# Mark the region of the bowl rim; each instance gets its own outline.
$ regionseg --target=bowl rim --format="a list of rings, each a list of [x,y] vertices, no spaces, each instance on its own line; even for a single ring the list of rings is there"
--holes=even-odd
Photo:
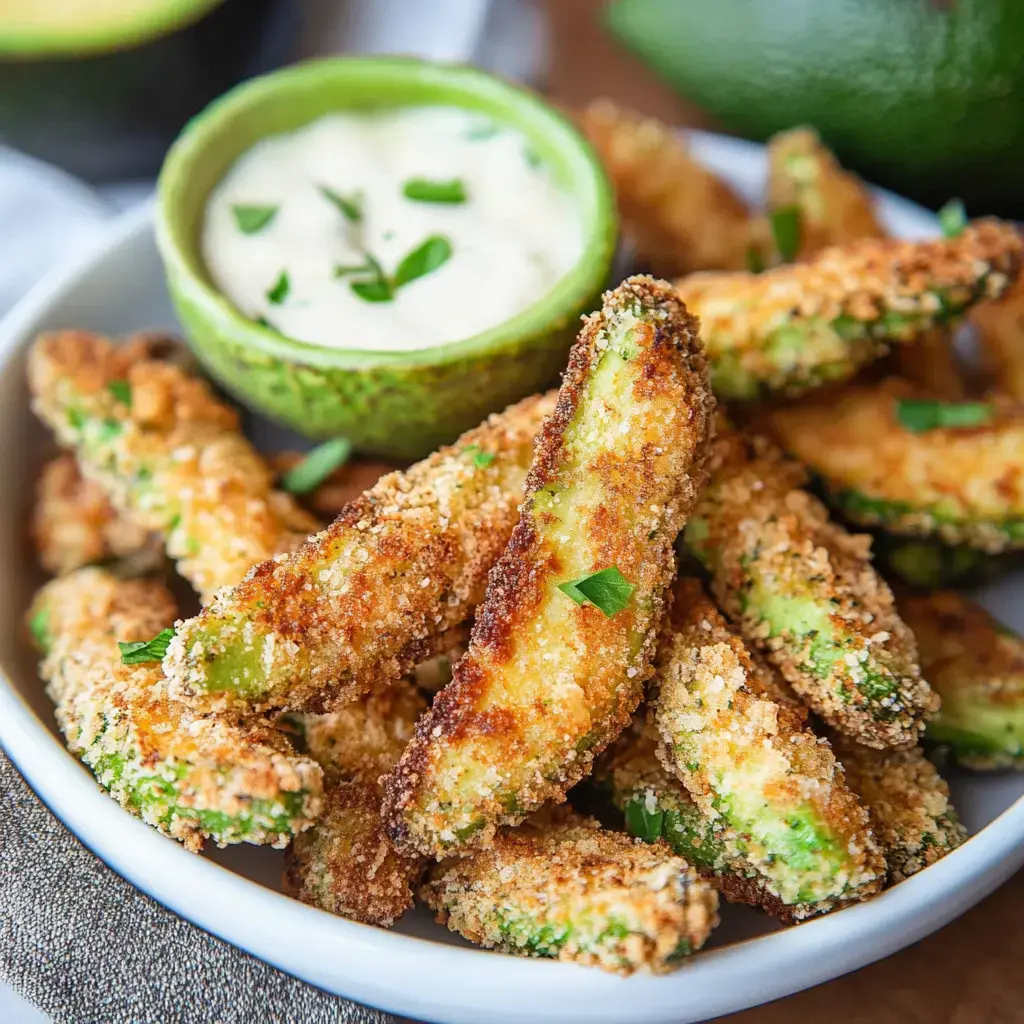
[[[618,229],[612,186],[590,143],[569,119],[531,90],[470,66],[408,57],[357,55],[307,60],[246,81],[215,100],[187,124],[167,154],[157,182],[156,238],[172,294],[178,290],[211,329],[274,359],[318,367],[346,369],[434,367],[483,355],[494,355],[566,322],[604,285],[613,257]],[[197,239],[189,239],[185,220],[191,210],[177,187],[219,143],[232,135],[230,128],[285,93],[302,94],[313,82],[340,91],[357,81],[438,90],[448,99],[432,101],[479,110],[499,119],[514,108],[525,121],[515,126],[526,135],[528,125],[534,141],[544,138],[572,178],[584,235],[580,257],[549,291],[513,317],[469,337],[410,351],[372,351],[320,345],[287,337],[246,317],[204,277]],[[249,146],[230,155],[233,163]],[[380,107],[409,105],[384,101]]]
[[[0,56],[29,61],[51,57],[84,57],[130,49],[183,29],[196,22],[226,0],[163,0],[158,8],[147,7],[140,9],[122,21],[100,19],[96,26],[79,25],[70,34],[66,28],[50,30],[28,26],[0,28]]]
[[[622,978],[551,961],[524,959],[449,945],[352,922],[302,904],[188,852],[127,813],[105,795],[0,670],[0,744],[41,799],[80,840],[119,875],[191,923],[301,979],[329,991],[414,1019],[479,1024],[483,1005],[492,1024],[621,1024],[628,1014],[644,1024],[687,1024],[767,1002],[857,969],[907,946],[952,920],[1005,881],[1024,861],[1024,796],[1018,799],[957,850],[917,875],[868,902],[782,930],[702,952],[671,976]],[[127,214],[75,261],[38,284],[0,323],[0,373],[9,372],[49,308],[119,247],[150,228],[150,207]],[[763,154],[763,146],[704,133],[691,133],[697,152]],[[894,200],[905,210],[913,207],[905,200]]]

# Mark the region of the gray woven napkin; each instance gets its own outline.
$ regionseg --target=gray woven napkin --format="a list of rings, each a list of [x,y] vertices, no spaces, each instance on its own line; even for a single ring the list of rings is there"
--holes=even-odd
[[[394,1017],[321,992],[226,944],[182,920],[120,878],[91,853],[44,807],[0,750],[0,981],[8,984],[59,1024],[396,1024]]]

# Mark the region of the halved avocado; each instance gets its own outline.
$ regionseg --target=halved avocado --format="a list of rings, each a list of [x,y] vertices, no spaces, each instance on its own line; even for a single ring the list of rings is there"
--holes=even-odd
[[[51,162],[92,181],[152,176],[180,128],[212,99],[241,80],[281,64],[298,37],[299,20],[294,0],[90,0],[0,0],[0,141]]]

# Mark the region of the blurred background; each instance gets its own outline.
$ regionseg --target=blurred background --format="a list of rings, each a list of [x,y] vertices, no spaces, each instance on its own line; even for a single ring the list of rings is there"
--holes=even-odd
[[[1024,35],[1024,4],[1013,0],[621,0],[153,0],[0,0],[0,226],[7,256],[0,255],[0,308],[6,308],[39,272],[86,236],[104,216],[146,196],[166,148],[188,118],[240,80],[296,59],[337,52],[394,52],[470,63],[531,84],[570,107],[602,93],[675,124],[711,127],[759,139],[798,123],[812,123],[847,167],[935,208],[954,194],[966,200],[969,212],[1021,216],[1017,175],[1024,151],[1024,70],[1018,55]],[[75,184],[18,157],[26,153],[76,176]]]

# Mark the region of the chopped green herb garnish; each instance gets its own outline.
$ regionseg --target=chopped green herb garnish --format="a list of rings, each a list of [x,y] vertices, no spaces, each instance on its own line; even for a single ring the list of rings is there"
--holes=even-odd
[[[129,665],[161,661],[166,653],[170,642],[175,635],[174,629],[166,628],[149,641],[127,642],[117,642],[121,655],[122,664]]]
[[[49,606],[43,605],[30,619],[28,624],[29,630],[40,650],[46,653],[50,644],[49,629]]]
[[[902,426],[915,433],[941,428],[964,428],[978,426],[989,422],[994,412],[992,405],[981,402],[961,402],[957,403],[926,399],[903,399],[897,401],[897,419]]]
[[[498,134],[501,129],[495,122],[484,122],[470,127],[464,134],[464,138],[470,141],[481,141],[492,138]]]
[[[773,211],[770,217],[772,236],[777,250],[783,262],[791,262],[795,259],[799,249],[800,239],[800,212],[798,206],[788,206]]]
[[[473,444],[468,446],[464,449],[465,453],[473,456],[473,463],[476,468],[485,468],[493,463],[496,457],[493,453],[483,451],[478,444]]]
[[[349,285],[354,294],[368,302],[386,302],[394,300],[394,291],[386,278],[378,278],[367,281],[353,282]]]
[[[86,422],[84,414],[79,410],[75,408],[69,408],[67,412],[67,418],[69,426],[73,429],[79,431],[83,430]]]
[[[314,490],[337,469],[347,461],[352,451],[351,442],[344,438],[337,438],[326,441],[308,452],[300,463],[285,474],[280,485],[283,490],[294,495],[304,495]]]
[[[944,237],[951,238],[958,236],[967,225],[967,217],[963,202],[958,199],[951,199],[939,210],[937,215]]]
[[[131,408],[132,397],[131,386],[126,380],[113,380],[108,385],[108,390],[117,401]]]
[[[398,288],[437,269],[451,257],[452,251],[450,243],[444,236],[431,236],[404,257],[400,262],[393,276],[385,274],[379,262],[369,253],[365,254],[366,265],[360,267],[339,266],[335,268],[335,277],[358,273],[366,273],[372,275],[366,280],[350,282],[350,287],[354,294],[368,302],[383,302],[392,301]]]
[[[747,248],[746,257],[747,267],[749,272],[757,274],[763,272],[765,268],[764,260],[760,251],[754,245]]]
[[[350,223],[357,224],[361,222],[363,217],[362,204],[362,197],[356,193],[350,197],[345,197],[326,186],[320,186],[320,193],[335,206]]]
[[[287,272],[282,270],[276,282],[266,293],[266,297],[269,302],[274,305],[279,305],[284,302],[290,291],[290,281]]]
[[[244,234],[250,235],[255,234],[271,223],[279,210],[279,206],[237,205],[233,205],[232,210],[237,226]]]
[[[460,204],[466,202],[467,196],[465,185],[462,179],[457,178],[445,181],[420,178],[407,180],[403,187],[403,195],[408,199],[420,202],[448,204]]]
[[[436,270],[449,260],[452,254],[451,244],[445,236],[436,235],[428,238],[403,258],[396,269],[393,280],[396,289]]]
[[[357,265],[347,265],[339,264],[335,265],[333,273],[334,277],[338,279],[354,274],[374,273],[374,268],[369,262],[365,262]]]
[[[278,331],[274,324],[263,315],[260,315],[256,317],[255,321],[258,325],[271,330]]]
[[[608,618],[627,607],[636,586],[627,581],[618,568],[613,566],[558,585],[558,588],[576,603],[581,605],[587,602],[597,606]]]

